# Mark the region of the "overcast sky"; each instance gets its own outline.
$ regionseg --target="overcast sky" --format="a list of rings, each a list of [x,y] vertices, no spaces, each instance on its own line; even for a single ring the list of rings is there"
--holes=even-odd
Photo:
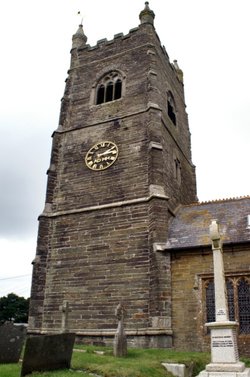
[[[125,34],[139,23],[138,13],[144,8],[144,0],[9,0],[0,2],[1,78],[0,137],[0,248],[1,252],[0,275],[0,297],[11,292],[28,297],[30,292],[31,262],[35,256],[38,216],[43,210],[47,178],[46,171],[49,165],[52,132],[57,128],[60,105],[69,66],[72,34],[77,30],[80,19],[76,12],[82,12],[84,30],[90,45],[95,45],[97,40],[103,38],[112,39],[114,34],[121,32]],[[249,46],[250,24],[249,20],[250,8],[249,0],[151,0],[149,6],[155,13],[155,28],[172,62],[175,58],[184,72],[185,95],[192,139],[193,162],[196,166],[198,197],[202,201],[250,195],[249,156],[250,130],[250,72],[250,51]]]

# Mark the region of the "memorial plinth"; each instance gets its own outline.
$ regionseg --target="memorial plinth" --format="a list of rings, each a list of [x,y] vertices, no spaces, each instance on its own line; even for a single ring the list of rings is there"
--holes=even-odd
[[[224,273],[223,254],[221,240],[218,225],[216,221],[212,221],[210,228],[210,236],[212,243],[213,254],[214,276],[215,302],[215,322],[207,323],[206,326],[210,328],[211,338],[211,363],[207,365],[205,370],[200,373],[198,377],[250,377],[250,368],[245,368],[245,364],[239,361],[238,347],[236,334],[238,323],[233,321],[229,321],[226,287]]]

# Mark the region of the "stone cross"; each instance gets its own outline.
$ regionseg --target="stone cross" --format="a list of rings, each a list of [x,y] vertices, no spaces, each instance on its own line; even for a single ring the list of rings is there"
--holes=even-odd
[[[68,328],[68,323],[69,309],[69,304],[67,300],[64,300],[62,306],[60,306],[60,309],[62,313],[62,320],[61,329],[61,333],[65,333],[69,331]]]
[[[123,305],[124,304],[119,303],[115,311],[115,314],[118,320],[118,321],[122,321],[122,322],[124,321],[125,309]]]
[[[233,321],[229,321],[228,310],[226,287],[224,273],[223,254],[221,238],[217,221],[213,220],[210,226],[210,236],[213,253],[214,279],[215,301],[216,321],[205,325],[211,329],[211,363],[206,366],[206,370],[202,371],[198,377],[250,377],[250,369],[245,368],[245,364],[239,361],[236,333],[237,323]]]
[[[115,311],[115,314],[118,320],[118,325],[114,340],[114,356],[119,357],[126,356],[127,354],[127,343],[126,334],[124,328],[124,321],[125,309],[123,305],[124,304],[119,303]]]
[[[225,279],[224,272],[223,253],[221,239],[219,231],[219,227],[216,221],[214,219],[209,227],[210,233],[210,237],[212,245],[213,255],[214,280],[215,300],[215,312],[216,322],[223,322],[229,320],[228,310],[227,295]]]

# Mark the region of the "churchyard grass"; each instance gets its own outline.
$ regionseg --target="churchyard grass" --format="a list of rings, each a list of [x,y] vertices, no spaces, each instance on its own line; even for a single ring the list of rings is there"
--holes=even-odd
[[[31,375],[27,375],[27,377],[31,376],[34,377],[93,377],[93,375],[91,375],[82,371],[80,374],[79,371],[67,370],[59,370],[57,371],[50,371],[41,373],[39,372],[35,372]],[[0,364],[0,376],[3,377],[20,377],[21,368],[21,364],[19,363],[17,364]]]
[[[197,376],[200,370],[204,369],[205,365],[210,361],[210,355],[205,353],[185,352],[177,352],[165,349],[129,349],[126,357],[118,358],[114,358],[112,348],[85,346],[74,346],[80,351],[74,351],[71,364],[72,370],[63,370],[32,374],[32,377],[93,377],[93,373],[105,377],[169,377],[172,375],[160,364],[163,362],[174,362],[183,363],[188,366],[193,364],[193,376]],[[17,364],[10,364],[0,365],[0,377],[20,377],[21,363]],[[243,358],[242,361],[246,362],[246,366],[250,367],[250,359]]]
[[[209,362],[210,358],[209,354],[201,353],[193,353],[177,352],[165,349],[129,349],[127,357],[115,358],[113,355],[113,350],[105,348],[88,346],[90,347],[81,347],[87,351],[85,353],[75,351],[71,362],[74,368],[81,369],[81,365],[90,372],[98,374],[107,377],[160,377],[173,376],[160,364],[163,362],[177,362],[186,364],[188,366],[193,364],[193,375],[196,376],[200,370],[204,369],[205,365]],[[105,353],[102,355],[94,353],[98,350]]]
[[[16,364],[0,364],[0,376],[3,377],[16,377],[20,376],[20,364],[18,363]]]

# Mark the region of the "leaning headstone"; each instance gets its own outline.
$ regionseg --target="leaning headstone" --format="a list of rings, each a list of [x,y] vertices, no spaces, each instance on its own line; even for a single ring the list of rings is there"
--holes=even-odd
[[[210,226],[210,235],[213,253],[214,275],[215,297],[215,313],[216,321],[205,325],[211,329],[211,363],[207,365],[204,371],[200,372],[199,377],[250,377],[250,369],[245,367],[244,363],[239,361],[238,347],[236,333],[237,323],[229,320],[226,289],[224,273],[223,252],[221,238],[219,231],[219,227],[215,219]]]
[[[21,373],[21,377],[31,373],[35,371],[43,371],[61,369],[69,369],[72,355],[75,338],[75,334],[71,333],[63,333],[65,334],[49,335],[45,335],[31,336],[27,338],[23,361]]]
[[[21,325],[17,326],[10,322],[6,322],[0,326],[0,363],[18,363],[26,335],[26,330],[25,326]]]
[[[124,307],[121,303],[117,306],[115,314],[118,320],[118,325],[114,340],[114,356],[119,357],[126,356],[127,354],[127,343],[126,334],[124,328],[124,317],[125,311]]]

